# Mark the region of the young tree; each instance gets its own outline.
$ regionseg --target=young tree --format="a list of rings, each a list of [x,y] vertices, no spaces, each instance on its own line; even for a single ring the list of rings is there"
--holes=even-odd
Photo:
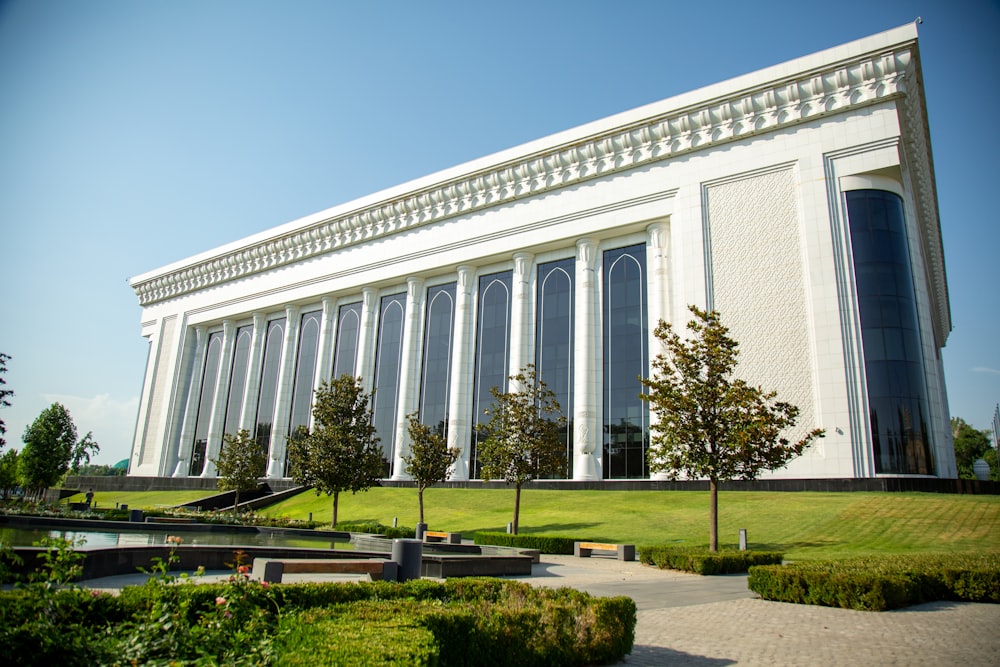
[[[798,406],[775,400],[776,392],[766,392],[734,377],[738,354],[738,343],[730,337],[717,311],[708,312],[689,306],[695,318],[686,325],[691,337],[686,342],[662,320],[654,331],[666,350],[653,360],[653,377],[641,379],[647,390],[641,397],[648,402],[659,420],[653,425],[648,456],[651,472],[666,472],[673,480],[682,474],[691,478],[708,478],[710,491],[710,551],[718,550],[718,484],[720,480],[755,479],[762,471],[779,469],[803,452],[813,439],[825,436],[822,429],[814,429],[796,443],[781,436],[782,431],[794,426],[799,413]]]
[[[4,376],[7,370],[6,363],[12,358],[8,355],[0,352],[0,408],[11,407],[10,398],[14,395],[14,391],[3,387],[7,384]],[[6,426],[3,420],[0,418],[0,448],[6,444],[4,437],[6,433]]]
[[[416,412],[407,416],[410,442],[410,453],[402,459],[405,464],[405,472],[417,482],[420,523],[425,523],[424,502],[423,494],[426,488],[446,479],[450,468],[457,460],[461,452],[460,448],[448,448],[446,438],[419,421]]]
[[[55,403],[42,412],[36,420],[26,429],[22,439],[25,445],[19,456],[19,470],[25,489],[37,496],[45,489],[56,484],[68,470],[73,459],[75,449],[80,445],[77,441],[77,430],[68,411],[59,403]]]
[[[6,499],[10,494],[19,484],[18,463],[18,451],[12,449],[5,452],[0,458],[0,491]]]
[[[520,498],[523,484],[534,479],[557,474],[565,464],[565,445],[560,435],[566,421],[554,394],[536,374],[533,365],[528,365],[517,374],[509,377],[511,391],[502,392],[496,387],[492,387],[493,405],[489,411],[490,421],[483,427],[487,438],[479,443],[478,457],[482,465],[483,479],[500,479],[515,486],[515,503],[513,519],[513,533],[518,533]]]
[[[264,477],[268,457],[248,430],[242,428],[236,435],[226,434],[222,437],[224,442],[218,458],[214,460],[218,476],[218,489],[235,491],[233,511],[238,511],[239,498],[242,491],[251,491],[257,488],[259,478]]]
[[[953,417],[951,423],[957,469],[959,478],[968,479],[976,479],[973,467],[976,460],[982,458],[990,464],[991,472],[991,479],[997,480],[997,469],[996,452],[991,445],[990,431],[976,429],[961,418]]]
[[[332,527],[337,525],[339,493],[343,491],[364,491],[379,484],[385,464],[372,421],[371,394],[364,392],[360,380],[345,374],[331,382],[324,381],[314,396],[313,415],[314,429],[310,432],[302,428],[290,437],[288,443],[292,477],[297,483],[314,486],[317,494],[333,495]]]
[[[99,453],[100,449],[99,444],[93,440],[92,432],[88,432],[79,442],[75,444],[72,451],[70,468],[74,473],[79,474],[80,465],[89,465],[91,459],[91,455]]]

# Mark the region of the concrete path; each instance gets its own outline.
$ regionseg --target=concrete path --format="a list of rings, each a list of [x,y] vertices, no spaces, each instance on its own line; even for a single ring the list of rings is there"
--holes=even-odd
[[[1000,667],[1000,605],[938,602],[887,612],[866,612],[762,601],[746,588],[746,576],[704,577],[602,558],[582,559],[570,556],[544,556],[530,577],[517,577],[534,585],[568,586],[599,595],[628,595],[637,601],[638,617],[634,650],[620,665],[672,665],[696,667],[777,665],[794,666],[828,665],[843,667],[878,665]]]

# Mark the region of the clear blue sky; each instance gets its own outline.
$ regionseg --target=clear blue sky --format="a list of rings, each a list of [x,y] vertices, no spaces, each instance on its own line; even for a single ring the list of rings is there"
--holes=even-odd
[[[43,409],[58,399],[70,409],[81,435],[91,430],[102,449],[96,461],[110,464],[129,456],[148,343],[140,336],[140,307],[127,281],[130,277],[392,185],[605,116],[923,18],[919,27],[954,326],[944,355],[952,414],[986,429],[1000,395],[998,165],[1000,146],[994,116],[1000,107],[1000,11],[996,2],[961,0],[934,2],[853,1],[749,3],[616,0],[607,2],[269,1],[0,0],[0,351],[13,356],[6,377],[14,405],[0,413],[8,428],[8,445],[20,449],[23,430]]]

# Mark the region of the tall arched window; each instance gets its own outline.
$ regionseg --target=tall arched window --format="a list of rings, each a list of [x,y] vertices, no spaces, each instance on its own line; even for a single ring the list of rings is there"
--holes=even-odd
[[[479,282],[473,405],[473,431],[470,452],[470,463],[473,478],[480,478],[480,467],[477,454],[477,445],[482,435],[480,425],[490,420],[483,412],[492,406],[491,388],[496,387],[503,392],[507,391],[510,335],[510,319],[512,271],[481,276]]]
[[[257,407],[255,431],[255,437],[258,444],[266,454],[270,451],[272,430],[275,417],[276,402],[285,324],[285,317],[268,322]]]
[[[225,434],[235,435],[239,430],[242,406],[246,391],[246,386],[253,327],[249,325],[238,328],[236,336],[236,342],[234,347],[232,367],[229,384],[224,431]]]
[[[402,342],[405,305],[405,294],[385,296],[381,300],[376,358],[373,407],[373,420],[377,435],[380,439],[385,463],[385,476],[390,477],[394,451],[394,441],[398,402],[400,365],[402,358]]]
[[[648,407],[638,396],[644,390],[639,378],[648,376],[646,279],[645,274],[645,245],[639,245],[605,251],[603,259],[603,275],[604,297],[603,317],[604,423],[603,473],[605,478],[641,478],[647,476],[646,450],[648,446]]]
[[[354,377],[357,358],[362,302],[341,305],[339,312],[333,373],[332,377],[337,378],[344,374]]]
[[[310,417],[315,379],[320,327],[320,322],[322,311],[314,311],[302,314],[300,324],[295,375],[290,412],[289,434],[293,434],[299,426],[308,426]]]
[[[207,448],[212,409],[218,381],[219,370],[222,354],[222,345],[223,335],[221,331],[210,334],[208,341],[195,430],[195,437],[189,469],[189,475],[198,476],[203,472]]]
[[[446,436],[452,353],[452,340],[454,325],[454,306],[456,283],[429,287],[427,295],[422,373],[421,382],[419,419],[440,435]]]
[[[566,450],[566,461],[565,478],[572,478],[573,457],[572,452],[573,379],[574,325],[574,282],[575,258],[538,265],[537,297],[536,354],[535,363],[537,375],[553,393],[567,419],[567,423],[562,435]]]

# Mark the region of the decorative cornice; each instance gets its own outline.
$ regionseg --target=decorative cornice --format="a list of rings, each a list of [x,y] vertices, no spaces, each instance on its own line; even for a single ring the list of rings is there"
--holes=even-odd
[[[906,79],[910,76],[911,50],[916,41],[910,40],[886,49],[877,50],[811,70],[668,111],[526,155],[314,223],[243,248],[238,248],[150,278],[134,280],[132,286],[143,306],[305,260],[411,228],[470,213],[729,142],[750,137],[898,97],[906,92]]]

